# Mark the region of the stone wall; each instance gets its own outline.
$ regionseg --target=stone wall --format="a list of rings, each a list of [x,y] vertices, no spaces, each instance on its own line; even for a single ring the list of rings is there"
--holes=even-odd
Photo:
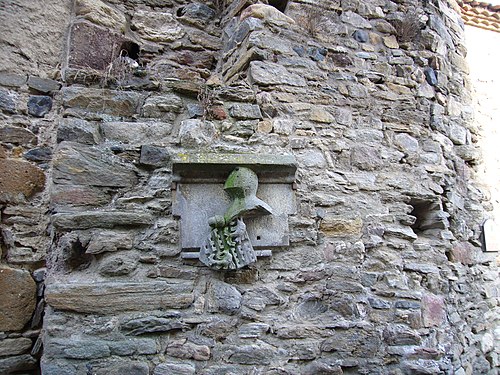
[[[67,30],[59,80],[51,81],[2,74],[2,162],[10,173],[34,176],[31,184],[20,178],[2,179],[2,261],[13,286],[26,284],[29,311],[35,310],[35,281],[43,281],[43,269],[27,275],[42,265],[47,247],[42,374],[441,374],[495,374],[498,367],[498,273],[495,255],[481,251],[481,227],[489,194],[474,182],[480,151],[477,146],[478,129],[473,124],[461,20],[452,4],[440,1],[289,1],[285,17],[272,8],[248,8],[239,17],[245,1],[196,3],[182,0],[76,0],[69,15],[60,9],[59,30]],[[181,257],[179,222],[172,212],[174,192],[172,160],[192,152],[293,155],[297,161],[295,214],[289,217],[290,246],[258,260],[254,267],[234,272],[218,272]],[[39,331],[26,331],[30,313],[14,313],[17,323],[2,329],[0,367],[7,372],[34,366],[34,358],[26,354]],[[22,348],[11,354],[12,341]],[[6,73],[19,68],[7,64]]]

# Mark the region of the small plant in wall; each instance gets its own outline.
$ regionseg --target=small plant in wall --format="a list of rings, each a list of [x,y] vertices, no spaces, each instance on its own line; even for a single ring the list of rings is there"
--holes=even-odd
[[[324,10],[316,5],[308,5],[310,6],[304,7],[303,14],[297,19],[297,23],[306,30],[309,35],[314,38],[318,35],[320,31],[325,29],[327,19],[324,15]]]
[[[391,23],[396,31],[396,37],[399,43],[418,43],[420,39],[422,31],[422,27],[426,25],[416,11],[411,11],[403,15],[401,18],[392,20]]]
[[[206,84],[202,84],[200,88],[197,98],[202,108],[203,112],[202,119],[205,120],[221,119],[221,115],[216,113],[218,109],[222,108],[222,103],[217,100],[217,96],[218,92],[217,88]]]

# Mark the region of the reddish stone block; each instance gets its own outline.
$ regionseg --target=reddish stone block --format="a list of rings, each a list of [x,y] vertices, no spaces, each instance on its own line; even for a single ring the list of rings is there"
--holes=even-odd
[[[471,265],[475,263],[474,258],[475,260],[475,249],[473,245],[467,242],[460,242],[453,247],[449,253],[449,257],[451,262],[457,263],[461,263],[465,265]]]
[[[443,323],[446,318],[445,303],[444,298],[440,296],[431,295],[427,295],[422,298],[422,317],[423,323],[425,327],[439,326]]]
[[[45,183],[45,174],[41,169],[25,161],[12,159],[0,159],[0,176],[3,176],[0,180],[0,202],[17,202],[22,194],[26,198],[31,197],[35,193],[43,190]]]
[[[30,319],[35,308],[36,302],[36,284],[28,271],[1,266],[0,271],[0,331],[12,331],[21,330]]]
[[[112,32],[104,28],[98,27],[87,22],[81,21],[74,24],[71,29],[68,59],[68,67],[80,69],[90,68],[98,70],[104,70],[114,59],[118,57],[123,46],[126,40],[123,36]]]

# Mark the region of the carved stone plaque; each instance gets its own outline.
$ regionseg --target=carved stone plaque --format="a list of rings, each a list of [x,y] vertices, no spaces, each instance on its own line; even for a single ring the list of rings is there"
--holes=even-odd
[[[262,256],[262,250],[270,250],[289,246],[288,216],[294,213],[296,205],[293,184],[296,168],[294,158],[289,156],[243,155],[197,154],[195,155],[183,155],[173,163],[173,171],[175,179],[174,200],[173,213],[180,218],[181,244],[184,258],[198,257],[192,254],[198,253],[211,232],[211,227],[208,223],[211,218],[226,214],[233,202],[224,185],[231,173],[238,167],[248,168],[258,176],[258,186],[256,197],[270,207],[271,214],[257,215],[249,215],[244,220],[249,241],[258,254]]]

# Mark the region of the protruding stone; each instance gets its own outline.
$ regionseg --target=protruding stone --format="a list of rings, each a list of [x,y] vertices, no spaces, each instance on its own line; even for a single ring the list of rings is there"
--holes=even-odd
[[[48,93],[59,90],[61,86],[61,84],[55,80],[33,76],[29,76],[27,83],[29,87],[43,93]]]
[[[302,87],[306,85],[306,81],[300,76],[294,73],[289,72],[281,65],[269,62],[253,61],[250,64],[250,74],[252,81],[259,85],[265,86],[274,85],[286,85]]]
[[[189,119],[181,122],[181,126],[179,132],[179,141],[181,146],[190,148],[202,146],[211,144],[215,137],[216,133],[216,129],[212,122],[195,119]]]
[[[209,291],[210,298],[208,304],[209,311],[216,312],[220,311],[221,312],[232,315],[238,312],[240,308],[242,300],[241,294],[235,287],[220,281],[216,281],[214,280],[211,284]]]
[[[75,11],[76,15],[84,18],[95,24],[114,29],[119,32],[125,32],[126,18],[124,14],[111,7],[99,0],[77,0],[75,4]]]
[[[21,330],[30,319],[35,308],[36,302],[36,284],[28,271],[1,266],[0,267],[0,331],[14,331]]]
[[[186,32],[180,26],[171,13],[155,11],[156,12],[152,12],[141,10],[137,10],[132,19],[132,27],[145,39],[155,42],[173,42],[183,37]]]
[[[328,215],[322,220],[320,225],[320,229],[325,235],[334,236],[353,236],[360,235],[363,226],[363,222],[361,218],[357,218],[349,220],[341,217]]]
[[[85,185],[105,187],[129,187],[135,185],[137,178],[132,166],[127,165],[108,151],[104,152],[96,148],[87,147],[79,144],[68,142],[61,143],[54,156],[54,164],[53,181],[57,184],[64,184]]]
[[[144,145],[141,147],[140,162],[141,164],[150,166],[159,167],[167,165],[170,159],[170,153],[163,147],[159,147],[148,145]]]
[[[258,105],[250,104],[233,104],[229,109],[229,114],[234,118],[243,120],[250,119],[261,119],[262,115],[260,109]]]
[[[70,311],[83,313],[110,314],[121,313],[125,311],[161,310],[171,308],[181,309],[190,306],[193,301],[193,283],[186,281],[180,284],[173,284],[161,281],[153,282],[108,282],[86,283],[72,283],[68,284],[56,283],[47,285],[45,297],[48,304],[57,310]]]

